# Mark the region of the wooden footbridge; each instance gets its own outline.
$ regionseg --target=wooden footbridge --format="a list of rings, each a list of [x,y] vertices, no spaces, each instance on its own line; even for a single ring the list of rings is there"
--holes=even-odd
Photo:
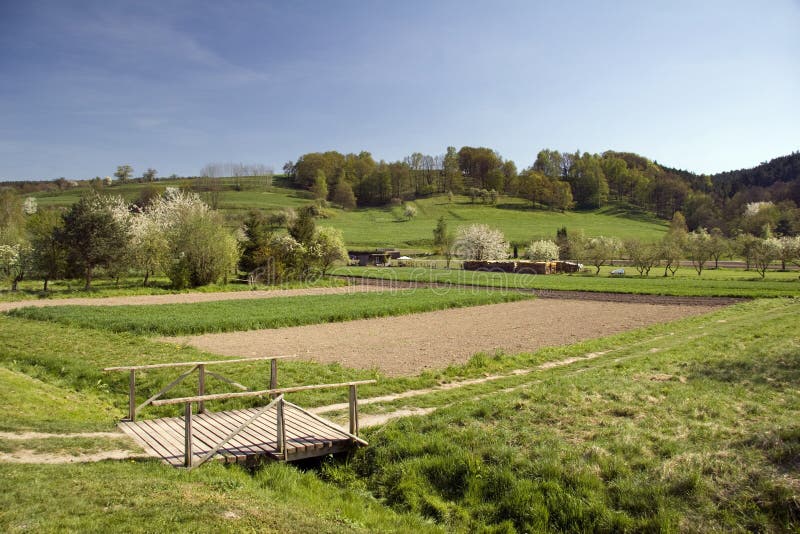
[[[277,388],[277,360],[286,357],[265,357],[216,361],[191,362],[115,367],[106,368],[105,371],[129,371],[129,415],[118,425],[148,453],[175,467],[195,468],[212,459],[227,462],[249,463],[264,459],[280,461],[293,461],[341,452],[367,444],[358,434],[357,386],[376,382],[372,380]],[[349,430],[315,415],[284,399],[284,394],[306,390],[347,387],[349,394]],[[208,371],[207,366],[270,360],[270,389],[252,390],[219,374]],[[136,371],[179,367],[190,368],[140,405],[136,405]],[[213,412],[206,409],[206,403],[219,400],[248,397],[268,398],[272,401],[261,407]],[[179,416],[137,421],[137,415],[146,405],[161,406],[183,404],[183,415]],[[193,373],[198,371],[198,396],[158,399]],[[206,394],[206,374],[241,390],[233,393]]]

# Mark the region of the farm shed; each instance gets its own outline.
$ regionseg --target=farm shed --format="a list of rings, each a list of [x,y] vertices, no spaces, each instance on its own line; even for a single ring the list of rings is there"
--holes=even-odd
[[[367,266],[371,265],[375,266],[382,265],[386,265],[390,259],[398,259],[401,255],[399,251],[392,249],[377,249],[369,251],[348,251],[348,255],[353,263],[357,261],[359,266]]]

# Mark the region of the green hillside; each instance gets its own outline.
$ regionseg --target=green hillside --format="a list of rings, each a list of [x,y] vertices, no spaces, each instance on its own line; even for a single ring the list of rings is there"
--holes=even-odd
[[[462,225],[482,223],[501,229],[509,241],[525,242],[535,237],[554,237],[557,229],[565,225],[571,231],[582,230],[588,235],[611,235],[623,239],[636,237],[645,240],[657,240],[666,230],[666,223],[651,215],[610,206],[596,210],[559,212],[531,208],[528,202],[518,198],[500,197],[496,206],[474,203],[466,196],[455,196],[451,203],[445,195],[413,201],[419,213],[411,221],[403,219],[401,207],[374,207],[345,211],[335,208],[328,209],[328,218],[319,220],[319,225],[330,225],[343,231],[347,245],[353,247],[398,247],[404,249],[427,249],[431,245],[433,229],[439,217],[444,216],[452,230]],[[238,191],[224,180],[218,197],[219,207],[232,221],[241,221],[250,209],[273,210],[287,207],[296,208],[311,202],[308,192],[274,186],[266,189],[244,182],[242,190]],[[43,207],[70,206],[89,188],[80,187],[56,193],[52,192],[32,194]],[[146,184],[124,184],[102,189],[103,193],[121,195],[130,201],[135,200]],[[158,187],[189,185],[189,180],[157,182]],[[209,197],[209,193],[200,192],[201,196]]]

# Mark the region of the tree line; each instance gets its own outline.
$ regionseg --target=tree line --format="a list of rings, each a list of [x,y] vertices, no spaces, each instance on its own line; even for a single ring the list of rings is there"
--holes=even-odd
[[[197,193],[167,187],[163,192],[155,194],[146,188],[135,202],[127,203],[118,195],[103,195],[91,190],[66,210],[40,210],[32,196],[23,201],[10,189],[0,190],[0,275],[15,291],[22,280],[37,279],[43,281],[43,290],[47,292],[49,281],[82,278],[87,291],[99,273],[118,282],[121,277],[140,275],[144,286],[156,275],[165,275],[173,288],[197,287],[239,276],[240,269],[249,274],[251,282],[275,283],[296,279],[307,279],[317,274],[324,274],[334,262],[347,260],[347,255],[341,232],[330,228],[317,228],[314,219],[319,213],[317,205],[265,215],[257,211],[250,213],[243,226],[229,229],[222,214],[208,206]]]
[[[627,260],[641,276],[648,277],[653,268],[664,267],[663,276],[674,276],[682,259],[690,260],[699,277],[714,261],[714,268],[718,268],[721,257],[737,255],[745,260],[747,270],[754,269],[763,277],[772,264],[779,261],[784,271],[790,263],[800,266],[800,236],[789,236],[760,238],[749,234],[742,234],[734,239],[726,238],[719,229],[709,232],[702,228],[689,232],[683,217],[678,211],[671,221],[669,230],[659,242],[649,243],[636,239],[620,240],[612,236],[587,237],[580,231],[569,233],[566,227],[559,229],[554,240],[532,239],[525,248],[522,256],[533,261],[568,260],[584,262],[595,267],[595,274],[599,274],[601,267],[619,259]],[[437,252],[445,256],[448,267],[452,256],[467,260],[495,261],[509,259],[511,247],[500,230],[481,224],[458,227],[456,234],[449,231],[446,221],[442,216],[433,231],[433,241]]]

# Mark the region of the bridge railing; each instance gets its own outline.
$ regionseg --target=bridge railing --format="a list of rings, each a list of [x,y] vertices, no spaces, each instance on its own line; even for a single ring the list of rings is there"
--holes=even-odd
[[[129,372],[128,421],[135,421],[137,416],[142,409],[149,405],[159,405],[155,402],[163,395],[170,391],[192,374],[196,370],[198,374],[198,396],[205,396],[206,375],[213,377],[234,387],[244,392],[250,392],[249,388],[218,373],[208,371],[205,367],[237,363],[251,363],[255,361],[270,361],[269,388],[274,389],[278,386],[277,360],[295,357],[293,354],[284,356],[271,356],[224,360],[193,362],[182,362],[155,364],[112,367],[104,368],[105,372]],[[136,371],[172,368],[181,368],[189,367],[190,369],[180,375],[156,393],[137,406],[136,401]],[[205,408],[204,400],[199,400],[198,405],[198,413],[205,413]]]
[[[226,444],[233,439],[253,422],[272,408],[276,406],[276,449],[285,462],[288,455],[286,443],[286,427],[284,415],[285,404],[293,405],[284,400],[284,394],[293,392],[342,387],[348,387],[349,393],[349,435],[352,440],[363,444],[367,443],[359,437],[357,387],[359,385],[376,383],[376,379],[340,383],[297,386],[282,388],[271,388],[266,390],[202,395],[187,397],[157,400],[152,401],[152,405],[157,406],[184,404],[184,467],[191,469],[200,466],[212,457]],[[259,408],[247,419],[218,443],[197,462],[193,462],[192,421],[192,403],[203,403],[210,401],[264,396],[275,397],[268,405]],[[330,425],[325,421],[308,414],[324,424]]]

